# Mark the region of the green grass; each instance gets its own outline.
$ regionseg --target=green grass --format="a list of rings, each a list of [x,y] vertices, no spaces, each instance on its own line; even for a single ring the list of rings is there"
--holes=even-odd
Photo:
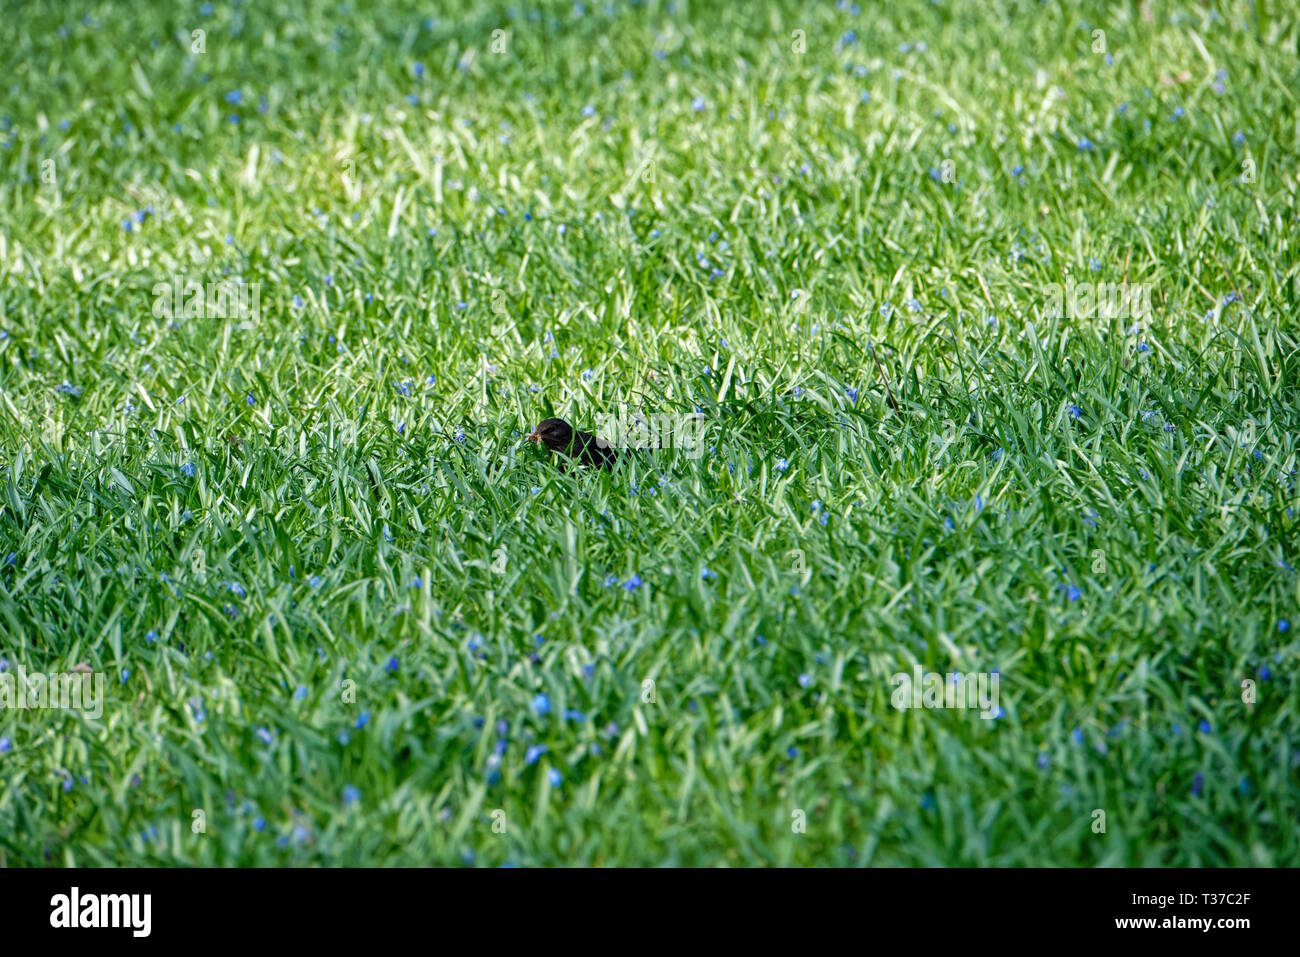
[[[0,709],[0,862],[10,865],[561,864],[600,865],[1295,865],[1300,862],[1298,442],[1300,410],[1296,12],[1285,4],[1150,3],[1151,19],[1101,3],[772,3],[544,3],[536,16],[503,4],[325,3],[95,4],[25,3],[0,32],[0,591],[0,650],[11,673],[91,668],[108,676],[104,712]],[[647,413],[705,413],[707,454],[640,452],[611,474],[561,471],[521,437],[550,413],[586,426],[624,406]],[[893,673],[998,671],[1003,715],[891,708]],[[155,316],[153,287],[175,278],[260,283],[260,315],[246,319]],[[1153,304],[1146,320],[1053,317],[1050,283],[1143,283]]]

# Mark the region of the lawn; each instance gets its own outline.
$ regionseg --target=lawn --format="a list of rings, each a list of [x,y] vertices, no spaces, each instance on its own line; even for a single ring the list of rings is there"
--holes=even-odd
[[[782,2],[452,3],[123,3],[27,2],[0,23],[0,677],[90,671],[103,690],[94,708],[0,708],[0,865],[1294,866],[1300,863],[1300,322],[1300,16],[1288,3]],[[614,470],[566,469],[523,436],[551,414],[590,430],[614,417],[703,418],[700,446],[624,450]],[[978,675],[998,692],[994,708],[898,708],[897,677]]]

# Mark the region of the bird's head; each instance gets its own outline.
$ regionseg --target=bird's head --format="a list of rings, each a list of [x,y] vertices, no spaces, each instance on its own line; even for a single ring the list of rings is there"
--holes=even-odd
[[[573,439],[573,429],[564,419],[554,418],[549,418],[540,422],[535,431],[526,436],[527,441],[543,443],[547,448],[553,451],[566,451],[570,446]]]

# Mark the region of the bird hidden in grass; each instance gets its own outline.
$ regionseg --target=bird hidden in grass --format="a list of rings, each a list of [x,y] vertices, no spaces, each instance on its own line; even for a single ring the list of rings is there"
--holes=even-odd
[[[536,429],[525,437],[527,441],[540,443],[552,452],[557,452],[588,467],[611,468],[618,459],[617,452],[604,440],[589,432],[574,429],[568,422],[559,418],[548,418],[539,423]]]

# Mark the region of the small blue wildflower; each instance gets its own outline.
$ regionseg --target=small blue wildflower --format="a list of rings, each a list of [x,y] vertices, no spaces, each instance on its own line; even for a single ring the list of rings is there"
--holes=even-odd
[[[349,784],[343,788],[343,801],[345,805],[351,805],[360,801],[361,797],[361,791],[353,785]]]
[[[543,692],[536,695],[532,701],[532,707],[539,716],[544,716],[549,713],[551,706],[550,700],[547,694]]]

